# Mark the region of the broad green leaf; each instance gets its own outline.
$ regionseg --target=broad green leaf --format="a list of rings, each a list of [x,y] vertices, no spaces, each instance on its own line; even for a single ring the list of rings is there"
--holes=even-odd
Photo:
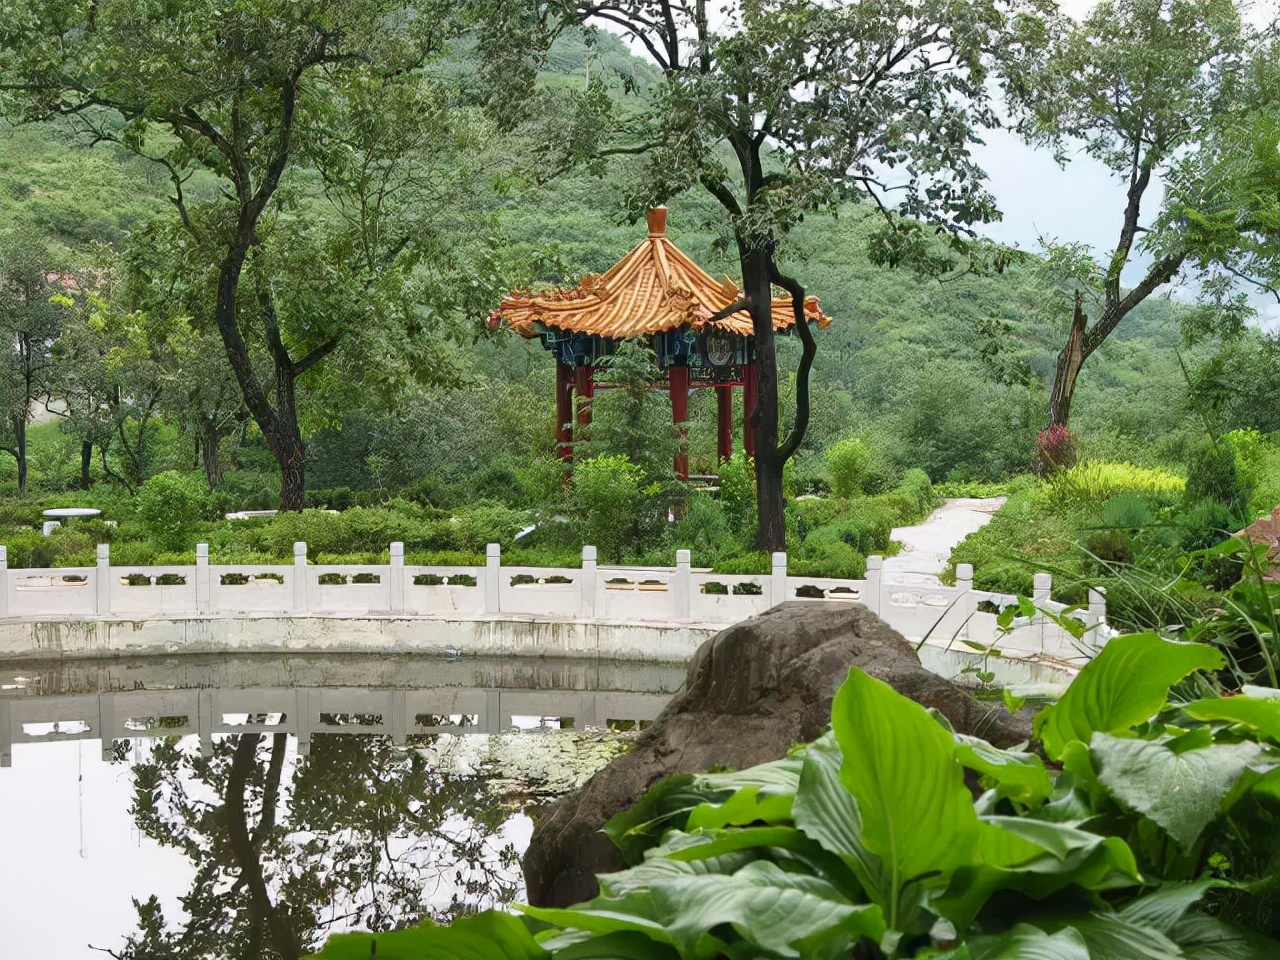
[[[1138,885],[1142,881],[1132,852],[1121,838],[1103,836],[1064,824],[1016,817],[985,817],[984,848],[1009,847],[1009,837],[1031,846],[1039,852],[1033,859],[1003,864],[995,857],[987,856],[988,862],[958,869],[947,892],[933,901],[932,907],[962,930],[973,922],[991,896],[998,890],[1014,890],[1029,899],[1042,900],[1072,885],[1086,891],[1101,891]]]
[[[975,938],[967,944],[971,960],[1092,960],[1084,939],[1075,931],[1069,928],[1050,935],[1039,928],[1026,924],[1019,924],[1002,934]]]
[[[520,911],[536,919],[559,927],[585,931],[600,935],[621,932],[632,932],[642,934],[659,943],[674,944],[665,924],[665,910],[659,898],[655,897],[650,890],[636,890],[618,898],[598,898],[569,908],[544,908],[521,904],[516,906]]]
[[[694,787],[694,776],[682,773],[664,777],[647,790],[636,802],[607,821],[603,830],[629,863],[638,863],[643,857],[644,851],[658,843],[666,830],[683,826],[687,811],[708,799],[715,792],[710,789],[699,791]]]
[[[690,812],[684,828],[689,830],[717,828],[732,825],[747,825],[758,822],[777,823],[789,821],[794,792],[756,785],[751,785],[737,790],[721,803],[702,803]]]
[[[901,930],[907,886],[944,886],[954,868],[974,861],[981,831],[960,763],[956,760],[954,738],[931,718],[925,709],[855,667],[835,695],[832,717],[833,730],[842,753],[841,781],[855,801],[862,820],[862,843],[883,864],[883,903],[890,928]]]
[[[430,925],[377,934],[344,933],[331,936],[318,956],[324,960],[463,960],[549,960],[551,954],[538,943],[522,921],[511,914],[488,911],[471,917],[463,918],[446,927]]]
[[[665,845],[654,852],[661,852],[667,859],[692,861],[755,849],[765,849],[776,846],[783,847],[803,848],[809,841],[799,830],[790,826],[760,826],[707,831],[669,836]]]
[[[1096,766],[1100,783],[1126,807],[1149,818],[1162,828],[1185,850],[1194,844],[1206,827],[1218,816],[1223,800],[1249,765],[1263,750],[1257,743],[1218,744],[1177,754],[1164,744],[1145,740],[1124,739],[1100,733],[1093,737],[1090,751]]]
[[[1253,931],[1233,926],[1217,918],[1193,911],[1183,917],[1172,929],[1170,936],[1181,948],[1187,960],[1275,960],[1280,957],[1280,942]]]
[[[698,945],[704,934],[723,924],[729,924],[741,939],[782,957],[801,957],[794,944],[836,927],[843,927],[850,938],[849,947],[864,936],[878,941],[886,929],[878,906],[850,904],[834,887],[816,878],[786,873],[770,862],[755,862],[732,876],[712,876],[674,881],[651,888],[656,900],[665,901],[667,929],[683,957],[699,955]]]
[[[1185,705],[1180,709],[1193,718],[1206,721],[1222,720],[1247,726],[1257,731],[1258,735],[1280,745],[1280,700],[1238,696],[1219,699],[1202,699]]]
[[[721,856],[702,857],[694,860],[681,860],[668,857],[651,855],[642,863],[618,872],[596,875],[604,897],[618,897],[624,894],[681,876],[700,876],[715,873],[733,874],[757,858],[754,850],[735,852]]]
[[[1118,733],[1148,719],[1165,704],[1170,686],[1196,670],[1221,668],[1226,661],[1221,653],[1208,645],[1182,643],[1166,640],[1152,632],[1117,637],[1107,643],[1098,656],[1085,665],[1059,701],[1043,709],[1035,719],[1035,730],[1050,757],[1058,760],[1067,742],[1077,740],[1087,744],[1095,732]]]
[[[1053,784],[1040,758],[1035,755],[997,748],[978,738],[956,733],[956,755],[962,765],[973,770],[994,783],[999,796],[1027,805],[1043,803],[1052,792]]]
[[[1215,884],[1207,881],[1193,883],[1169,883],[1129,904],[1118,913],[1125,920],[1152,927],[1168,935],[1189,910],[1196,905]]]
[[[1184,960],[1184,955],[1176,943],[1155,928],[1127,920],[1115,913],[1094,912],[1087,915],[1060,920],[1058,926],[1073,928],[1085,941],[1093,958],[1109,960]]]
[[[566,940],[563,946],[559,945],[560,941],[544,941],[544,946],[553,949],[556,960],[680,960],[680,956],[673,946],[659,943],[642,934],[630,931],[622,931],[603,935],[589,935],[574,942]]]
[[[842,784],[840,774],[843,757],[833,737],[822,737],[807,749],[792,810],[792,815],[797,828],[829,852],[839,857],[853,873],[867,898],[875,902],[883,902],[881,862],[863,845],[861,820],[855,800]]]

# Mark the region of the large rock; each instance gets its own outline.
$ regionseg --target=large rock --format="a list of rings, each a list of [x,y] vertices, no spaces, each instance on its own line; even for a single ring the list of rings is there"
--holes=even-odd
[[[601,829],[610,817],[633,803],[654,782],[670,773],[703,771],[718,765],[738,769],[783,757],[792,745],[814,739],[827,729],[834,692],[854,664],[923,705],[939,709],[958,731],[981,736],[1004,747],[1030,738],[1029,722],[978,700],[967,691],[925,670],[908,641],[861,605],[842,602],[788,602],[721,632],[700,646],[690,665],[686,685],[630,750],[594,775],[582,788],[551,805],[538,823],[523,862],[530,903],[541,906],[567,906],[598,894],[594,874],[621,869],[626,864]]]

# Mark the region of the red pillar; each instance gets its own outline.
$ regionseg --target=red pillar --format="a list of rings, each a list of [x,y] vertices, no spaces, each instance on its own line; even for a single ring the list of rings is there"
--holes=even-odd
[[[717,405],[717,447],[718,457],[722,462],[731,459],[733,455],[733,387],[729,385],[716,387]]]
[[[678,429],[680,447],[675,458],[675,472],[682,479],[687,480],[689,475],[687,445],[687,430],[684,425],[688,419],[689,371],[687,366],[672,366],[668,368],[669,378],[669,389],[673,420]]]
[[[750,422],[756,406],[758,377],[758,371],[755,364],[747,364],[744,368],[744,388],[743,401],[744,415],[743,419],[744,447],[747,457],[755,457],[755,433]]]
[[[591,407],[594,394],[594,376],[592,367],[583,365],[575,367],[575,389],[577,396],[577,418],[578,432],[577,439],[581,441],[589,438],[591,424]]]
[[[570,445],[573,438],[572,424],[573,418],[573,385],[574,375],[572,367],[557,358],[556,365],[556,393],[555,397],[557,453],[561,460],[567,463],[572,461],[572,449]]]

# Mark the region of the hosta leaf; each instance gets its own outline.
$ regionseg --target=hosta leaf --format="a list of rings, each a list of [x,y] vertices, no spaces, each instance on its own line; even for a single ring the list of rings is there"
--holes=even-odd
[[[724,827],[730,825],[747,825],[757,822],[778,823],[790,820],[794,791],[751,785],[737,790],[721,803],[703,803],[691,810],[684,828],[689,830]]]
[[[1154,821],[1185,849],[1191,846],[1218,815],[1223,800],[1249,765],[1262,751],[1261,745],[1250,742],[1222,744],[1176,753],[1164,744],[1145,740],[1122,739],[1098,733],[1093,739],[1091,749],[1101,783],[1122,804]]]
[[[732,876],[713,876],[672,882],[652,888],[655,897],[666,902],[668,928],[675,944],[684,956],[696,955],[702,935],[725,923],[743,940],[781,956],[800,957],[793,944],[840,926],[849,936],[849,947],[864,936],[878,941],[884,933],[884,922],[878,906],[850,904],[834,887],[816,878],[786,873],[770,862],[755,862]]]
[[[955,752],[955,740],[921,706],[900,695],[887,685],[854,667],[835,695],[832,717],[833,730],[842,753],[841,781],[855,800],[862,822],[862,841],[868,851],[879,858],[883,866],[883,902],[890,927],[901,930],[908,884],[917,888],[944,885],[956,867],[973,862],[979,840],[979,822]]]
[[[544,941],[544,945],[554,949],[555,960],[680,960],[680,956],[674,947],[656,942],[645,935],[629,931],[622,931],[598,936],[591,935],[576,942],[569,942],[563,946],[558,946],[559,941]]]
[[[1036,717],[1035,730],[1050,757],[1058,759],[1067,743],[1077,740],[1087,744],[1095,732],[1114,733],[1123,731],[1151,717],[1165,704],[1170,686],[1196,670],[1220,668],[1225,662],[1222,653],[1207,645],[1182,643],[1166,640],[1152,632],[1117,637],[1107,643],[1098,656],[1085,665],[1058,702],[1043,709]]]
[[[1216,918],[1193,912],[1183,917],[1173,928],[1170,935],[1180,946],[1187,960],[1274,960],[1280,956],[1280,942],[1255,932],[1230,925]]]
[[[1069,928],[1050,934],[1036,927],[1025,924],[1019,924],[999,935],[975,938],[967,944],[971,960],[1092,960],[1084,939],[1075,931]]]
[[[1000,749],[978,738],[955,734],[957,757],[962,765],[973,770],[996,784],[998,795],[1026,805],[1040,804],[1052,793],[1052,782],[1040,758],[1032,754]]]
[[[537,942],[521,920],[511,914],[490,911],[458,920],[448,927],[424,926],[377,934],[342,933],[331,936],[318,956],[323,960],[423,960],[546,960],[552,955]]]
[[[863,845],[861,821],[855,799],[842,785],[840,773],[843,758],[833,738],[824,737],[810,746],[806,752],[792,812],[796,827],[830,853],[839,857],[853,873],[868,899],[883,903],[881,862]]]
[[[1214,884],[1206,881],[1195,883],[1168,883],[1157,890],[1134,901],[1120,911],[1119,915],[1126,920],[1152,927],[1168,935],[1187,912],[1199,902]]]
[[[1208,721],[1220,720],[1245,725],[1256,731],[1259,736],[1280,745],[1280,700],[1240,696],[1218,699],[1202,699],[1185,705],[1180,709],[1193,718]]]
[[[1155,928],[1129,921],[1115,913],[1093,913],[1060,923],[1064,928],[1070,927],[1083,937],[1093,958],[1109,960],[1184,960],[1184,955],[1176,943]]]

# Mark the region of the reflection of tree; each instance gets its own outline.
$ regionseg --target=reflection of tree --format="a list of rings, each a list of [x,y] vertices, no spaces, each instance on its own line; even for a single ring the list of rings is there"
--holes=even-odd
[[[386,736],[329,734],[315,737],[309,758],[295,758],[287,752],[287,736],[251,733],[215,741],[212,757],[200,757],[193,738],[156,741],[150,759],[135,768],[135,798],[131,812],[140,830],[162,844],[182,849],[196,870],[189,893],[180,899],[189,918],[184,927],[163,916],[156,896],[137,904],[139,925],[117,957],[153,960],[204,958],[293,960],[332,926],[385,930],[415,922],[425,915],[440,917],[514,896],[514,849],[495,850],[490,837],[508,815],[481,776],[452,774],[432,767],[419,751],[395,747]],[[448,907],[430,907],[422,898],[444,882],[454,889]]]

